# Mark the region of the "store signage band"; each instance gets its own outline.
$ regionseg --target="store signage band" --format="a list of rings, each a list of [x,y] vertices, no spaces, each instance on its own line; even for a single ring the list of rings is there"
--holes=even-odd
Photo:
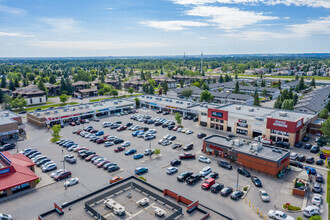
[[[286,122],[284,121],[274,120],[276,121],[272,124],[275,126],[287,128],[288,126]]]

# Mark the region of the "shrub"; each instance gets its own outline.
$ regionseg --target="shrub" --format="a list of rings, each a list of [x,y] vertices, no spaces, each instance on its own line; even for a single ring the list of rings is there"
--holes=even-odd
[[[143,177],[141,176],[138,178],[146,182],[147,180]]]
[[[248,190],[248,186],[245,186],[243,189],[243,191],[247,191]]]
[[[283,208],[290,211],[297,211],[302,209],[299,207],[285,204],[284,203]]]

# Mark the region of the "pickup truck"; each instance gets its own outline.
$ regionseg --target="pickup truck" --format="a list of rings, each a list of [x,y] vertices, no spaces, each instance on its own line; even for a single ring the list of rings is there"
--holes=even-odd
[[[194,184],[201,179],[202,176],[199,174],[194,174],[190,176],[186,179],[187,184],[191,184],[190,185]]]
[[[193,149],[193,144],[191,144],[193,143],[189,144],[183,147],[183,150],[186,151]]]
[[[263,136],[257,136],[259,137],[255,137],[254,140],[258,142],[261,142],[262,143],[271,145],[274,144],[272,140],[268,140],[262,137]]]
[[[179,154],[179,158],[182,159],[195,159],[195,154],[187,153],[183,153],[185,154]]]

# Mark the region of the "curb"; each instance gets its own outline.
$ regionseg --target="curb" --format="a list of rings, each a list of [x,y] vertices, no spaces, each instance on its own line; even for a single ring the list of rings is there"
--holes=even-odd
[[[251,185],[247,185],[242,188],[242,192],[245,194],[242,196],[242,199],[246,199],[245,198],[249,191],[251,187]],[[247,191],[245,192],[243,189],[243,188],[247,187],[248,187]]]
[[[295,211],[289,210],[283,208],[283,204],[281,207],[282,211],[283,210],[290,213],[299,213],[303,211],[302,209],[300,210]]]

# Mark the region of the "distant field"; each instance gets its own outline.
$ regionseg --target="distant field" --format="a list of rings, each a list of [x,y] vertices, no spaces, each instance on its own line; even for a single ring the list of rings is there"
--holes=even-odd
[[[97,99],[92,99],[88,102],[96,102],[104,100],[112,99],[117,98],[121,98],[130,97],[142,95],[142,93],[138,93],[140,94],[126,95],[114,97],[101,98]]]
[[[310,79],[314,78],[316,80],[330,80],[330,77],[320,76],[304,76],[304,79]],[[295,79],[295,76],[263,76],[263,78],[274,78],[291,79]],[[245,77],[247,78],[251,77],[251,78],[255,77],[260,78],[260,75],[245,75],[241,74],[237,76],[241,77]]]
[[[71,103],[59,104],[46,105],[40,106],[28,107],[24,109],[25,111],[30,112],[28,111],[33,111],[37,109],[42,109],[42,110],[46,109],[50,107],[55,107],[53,108],[67,105],[71,105],[80,104],[77,102],[69,102]],[[21,110],[15,110],[15,112],[19,112]]]

